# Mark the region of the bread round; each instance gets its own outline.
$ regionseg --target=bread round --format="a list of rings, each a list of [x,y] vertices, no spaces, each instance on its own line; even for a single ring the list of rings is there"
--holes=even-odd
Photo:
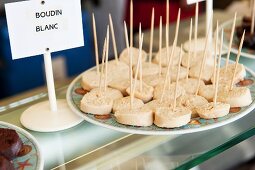
[[[122,98],[115,100],[114,99],[113,108],[113,112],[115,112],[121,110],[126,110],[130,109],[130,103],[131,99],[130,98],[132,97],[128,96],[123,98]],[[139,99],[135,98],[134,97],[133,104],[133,109],[137,109],[143,107],[144,105],[143,101]]]
[[[191,41],[191,52],[194,52],[196,50],[198,52],[204,51],[206,42],[206,38],[205,37],[201,37],[197,39],[197,45],[195,50],[195,41],[193,38]],[[187,51],[188,53],[189,49],[189,40],[185,42],[183,46],[185,51]],[[214,52],[215,47],[215,43],[213,43],[211,49],[212,47],[211,51]]]
[[[171,54],[171,52],[173,48],[173,46],[169,46],[169,56],[167,56],[167,49],[166,47],[161,49],[161,63],[162,67],[167,67],[168,65],[168,60]],[[180,47],[176,46],[173,56],[172,61],[172,66],[177,65],[178,65],[179,57],[181,49]],[[160,56],[159,52],[158,52],[155,57],[153,61],[154,63],[159,64]]]
[[[161,76],[155,75],[149,75],[151,76],[147,76],[143,77],[143,81],[148,85],[154,87],[163,82],[164,82],[165,78],[162,74]]]
[[[207,104],[208,102],[204,97],[196,95],[190,95],[185,102],[185,107],[192,111],[192,118],[197,117],[198,117],[198,114],[196,110],[197,108]]]
[[[230,107],[230,105],[225,103],[217,102],[215,106],[213,102],[212,102],[210,103],[209,103],[200,107],[199,107],[196,109],[199,116],[204,119],[212,119],[221,117],[225,116],[229,113]]]
[[[163,97],[163,101],[165,101],[172,102],[174,99],[175,88],[176,84],[174,83],[170,84],[170,86],[168,86],[168,82],[165,89],[165,91],[163,91],[164,87],[164,83],[161,83],[156,86],[154,90],[154,94],[153,99],[158,100],[156,99],[160,100],[162,95],[162,93],[164,93]],[[183,87],[179,86],[177,86],[177,96],[175,97],[178,97],[185,94],[185,91]]]
[[[162,107],[157,109],[156,108],[154,123],[156,126],[164,128],[174,128],[183,126],[190,122],[191,118],[191,112],[189,109],[182,107],[176,107],[175,111],[171,108],[167,107]]]
[[[142,74],[143,78],[145,76],[149,76],[154,75],[154,76],[158,74],[159,72],[159,66],[156,64],[147,62],[143,62],[145,63],[142,63]],[[136,74],[137,64],[133,69],[134,75]],[[138,78],[140,78],[140,69],[138,69]]]
[[[103,87],[100,95],[100,88],[96,88],[91,90],[90,93],[95,94],[93,95],[97,96],[101,95],[106,97],[107,98],[112,99],[110,100],[115,100],[123,97],[122,93],[118,90],[117,89],[109,88],[107,87],[105,91]]]
[[[140,81],[141,80],[137,80],[137,81],[134,94],[135,97],[142,100],[145,103],[150,102],[148,101],[152,100],[153,96],[153,91],[154,91],[153,87],[150,86],[145,83]],[[130,86],[129,86],[126,91],[130,96]],[[143,88],[141,92],[140,89],[140,83],[142,83],[142,88]]]
[[[201,63],[203,59],[204,52],[202,51],[200,51],[195,54],[197,55],[194,55],[194,52],[191,52],[190,57],[190,61],[189,66],[190,68],[195,66],[197,65],[201,65]],[[187,68],[188,66],[188,53],[184,53],[183,55],[182,62],[182,66]],[[211,66],[213,66],[214,61],[213,57],[211,57],[208,55],[207,54],[206,63],[204,64]]]
[[[200,86],[199,92],[198,94],[203,97],[210,102],[212,102],[214,98],[215,93],[215,89],[213,85],[211,83],[210,85]],[[218,96],[224,91],[228,89],[228,86],[227,85],[219,84],[218,89]]]
[[[217,100],[220,102],[226,103],[230,104],[231,107],[241,107],[248,106],[252,103],[252,99],[250,91],[250,89],[245,87],[233,87],[233,89],[232,90],[228,90],[221,93],[219,95]]]
[[[166,101],[159,102],[161,101],[159,100],[153,100],[147,103],[143,106],[144,109],[148,109],[152,111],[154,113],[155,113],[157,108],[163,107],[167,107],[171,106],[171,103],[170,103]]]
[[[188,80],[184,79],[179,82],[180,84],[185,90],[187,94],[195,94],[197,89],[198,81],[198,79],[192,78],[190,78],[186,79]],[[200,87],[203,87],[205,85],[203,81],[200,81]]]
[[[87,71],[82,74],[82,76],[81,85],[83,89],[89,91],[93,89],[94,88],[95,88],[99,87],[100,77],[100,73],[99,75],[96,71],[92,70],[94,71],[90,70],[92,71]],[[108,81],[110,81],[109,79]]]
[[[211,78],[213,74],[214,68],[211,66],[206,65],[205,64],[204,69],[202,72],[201,79],[206,83],[207,83],[211,82]],[[201,65],[197,65],[192,67],[191,68],[189,72],[189,76],[192,78],[196,78],[198,79],[199,77]]]
[[[120,79],[122,78],[114,80],[113,79],[110,83],[109,81],[109,87],[111,87],[111,88],[119,90],[122,94],[123,96],[127,96],[128,94],[126,91],[126,90],[130,85],[130,80],[125,78]]]
[[[95,88],[88,93],[84,95],[82,99],[80,104],[80,108],[83,112],[98,115],[103,115],[110,114],[112,110],[113,102],[114,100],[119,99],[123,97],[120,91],[110,88],[106,88],[106,90],[105,92],[102,88],[101,94],[99,88]]]
[[[171,81],[176,81],[178,70],[178,66],[172,66],[169,71],[169,73],[171,77]],[[186,77],[187,73],[187,69],[183,67],[180,67],[179,78],[179,80],[184,79]],[[162,72],[164,76],[165,76],[167,72],[167,68],[162,68]]]
[[[129,62],[130,58],[128,53],[128,49],[126,47],[121,53],[119,59],[121,61],[127,64],[128,66],[129,64]],[[139,55],[139,49],[134,47],[131,48],[133,56],[132,54],[133,58],[132,59],[132,66],[138,65],[137,64],[137,63]],[[142,62],[145,62],[147,59],[147,54],[143,49],[142,51]]]
[[[231,64],[227,66],[229,67],[228,68],[226,72],[226,67],[223,67],[220,69],[219,84],[228,84],[230,86],[233,76],[235,67],[235,64]],[[234,81],[235,84],[243,80],[244,80],[245,75],[246,77],[246,72],[245,68],[243,64],[239,64],[238,63],[236,72],[235,76]],[[214,77],[212,74],[211,81],[214,82]]]
[[[138,126],[151,126],[153,123],[153,114],[151,110],[141,109],[129,109],[125,110],[122,110],[116,111],[114,115],[116,119],[117,122],[121,124],[127,125]]]
[[[126,79],[130,78],[129,77],[129,66],[125,63],[120,61],[118,62],[114,61],[116,60],[111,60],[108,64],[108,78],[113,81],[116,80],[127,78]]]
[[[104,96],[99,96],[94,94],[96,93],[92,93],[88,92],[90,93],[85,94],[82,99],[80,103],[80,108],[82,112],[98,115],[106,115],[111,113],[113,102],[114,101]]]

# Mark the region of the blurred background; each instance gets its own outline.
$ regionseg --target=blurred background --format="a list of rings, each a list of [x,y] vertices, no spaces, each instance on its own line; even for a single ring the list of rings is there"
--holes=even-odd
[[[54,76],[56,81],[65,80],[74,76],[95,65],[94,49],[92,33],[91,18],[91,13],[94,12],[96,18],[99,52],[101,55],[103,41],[106,31],[106,26],[108,23],[108,13],[112,14],[113,21],[116,37],[118,52],[120,53],[125,46],[123,31],[123,21],[126,20],[129,25],[129,0],[82,0],[82,10],[85,47],[58,52],[53,54],[53,58]],[[14,2],[14,0],[1,0],[0,3],[0,83],[0,100],[7,97],[12,96],[31,89],[45,85],[43,61],[42,56],[30,57],[13,61],[11,55],[8,33],[6,22],[4,6],[5,3]],[[157,27],[159,23],[159,17],[162,16],[165,23],[165,0],[134,0],[134,30],[136,33],[140,21],[144,32],[150,27],[151,10],[154,5],[155,11],[155,27]],[[170,22],[173,23],[176,19],[178,8],[182,9],[181,19],[184,20],[194,16],[194,5],[186,5],[186,0],[170,0]],[[248,1],[218,0],[214,0],[214,9],[229,12],[238,10],[242,13],[250,10],[240,10],[241,7],[247,8]],[[200,3],[200,14],[203,15],[205,8],[204,3]],[[111,46],[110,49],[110,58],[113,57],[113,51]],[[145,50],[148,50],[146,45],[144,45]]]

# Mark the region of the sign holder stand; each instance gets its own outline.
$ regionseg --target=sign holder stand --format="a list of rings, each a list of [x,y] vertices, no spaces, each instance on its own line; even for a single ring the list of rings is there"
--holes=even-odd
[[[44,60],[46,77],[48,92],[49,101],[45,101],[34,105],[25,110],[21,116],[20,120],[22,125],[28,129],[35,131],[42,132],[53,132],[67,129],[72,127],[75,126],[83,121],[80,117],[76,116],[69,108],[67,103],[65,99],[56,99],[56,96],[54,82],[52,67],[51,55],[50,50],[49,48],[46,48],[46,51],[44,55]]]

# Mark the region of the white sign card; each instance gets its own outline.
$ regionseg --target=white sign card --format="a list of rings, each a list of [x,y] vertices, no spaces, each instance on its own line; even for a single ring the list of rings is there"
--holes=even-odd
[[[72,48],[84,46],[83,31],[82,23],[81,4],[80,0],[28,0],[30,1],[25,1],[5,4],[6,15],[10,40],[12,55],[12,59],[17,59],[35,55],[44,54],[47,48],[51,52],[53,52]]]
[[[187,4],[193,4],[193,3],[205,1],[206,0],[187,0]]]

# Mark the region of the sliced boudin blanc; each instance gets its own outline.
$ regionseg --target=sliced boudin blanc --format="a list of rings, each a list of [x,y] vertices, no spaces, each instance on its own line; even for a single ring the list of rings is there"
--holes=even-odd
[[[169,56],[167,56],[167,49],[166,47],[161,49],[161,63],[162,67],[167,67],[169,62],[168,63],[169,59],[170,55],[171,55],[171,52],[173,48],[173,46],[169,46]],[[178,65],[179,53],[180,55],[181,48],[177,46],[176,46],[175,50],[173,54],[172,63],[173,67],[175,65]],[[155,57],[153,61],[154,63],[159,64],[160,62],[160,53],[158,52]]]
[[[148,101],[152,100],[153,96],[153,91],[154,91],[153,87],[150,86],[145,83],[140,81],[141,80],[137,80],[136,87],[134,89],[135,93],[134,91],[134,97],[135,97],[142,100],[145,103],[150,102]],[[126,91],[129,95],[131,94],[130,91],[130,86],[129,86]],[[140,91],[140,83],[142,83],[142,91]]]
[[[204,71],[202,73],[201,78],[206,84],[210,82],[211,82],[211,78],[213,74],[214,68],[214,67],[206,65],[205,64]],[[193,67],[192,66],[189,72],[189,76],[192,78],[199,78],[200,71],[201,65],[197,65]]]
[[[197,52],[195,56],[193,52],[191,52],[190,57],[190,61],[189,66],[190,68],[195,66],[197,65],[201,65],[202,60],[203,58],[204,52],[203,51]],[[188,60],[189,56],[188,56],[189,54],[188,53],[184,53],[183,56],[182,62],[182,66],[187,68],[188,66]],[[207,56],[206,61],[206,63],[204,64],[211,66],[213,66],[214,60],[213,62],[213,57],[209,56]]]
[[[129,64],[130,59],[129,55],[129,51],[126,47],[121,53],[119,59],[121,61],[127,64],[128,66]],[[132,58],[132,66],[138,65],[137,64],[139,53],[139,49],[134,47],[132,49],[132,53],[131,53],[133,57]],[[147,59],[147,53],[144,51],[142,51],[142,62],[145,62]]]
[[[159,66],[156,64],[147,62],[143,62],[145,63],[142,63],[142,75],[143,77],[147,76],[151,76],[159,74]],[[140,71],[138,68],[138,78],[140,78]],[[135,70],[137,70],[137,66],[136,66],[132,69]],[[135,75],[135,71],[134,70],[134,75]]]
[[[252,99],[250,91],[250,89],[245,87],[233,87],[233,89],[231,90],[226,90],[218,95],[217,101],[230,104],[231,107],[242,107],[250,105],[252,103]]]
[[[147,76],[143,77],[143,81],[150,86],[154,87],[163,82],[164,82],[165,78],[164,76],[160,75],[161,76],[155,75],[149,75],[151,76]]]
[[[178,66],[172,66],[169,71],[169,73],[171,77],[171,81],[176,81],[177,74],[178,70]],[[183,67],[180,67],[179,78],[179,80],[181,80],[185,78],[187,74],[187,69]],[[162,73],[165,75],[167,72],[167,68],[162,68]]]
[[[164,83],[160,83],[162,84],[157,85],[154,90],[154,94],[153,99],[158,100],[156,99],[161,100],[161,97],[164,92],[164,94],[162,100],[165,101],[167,101],[172,102],[174,99],[174,95],[173,95],[175,92],[175,83],[173,83],[169,85],[168,86],[168,82],[165,88],[165,91],[163,91],[164,89]],[[179,86],[177,86],[177,96],[175,97],[179,98],[178,97],[185,94],[185,91],[183,87]]]
[[[197,89],[198,81],[199,80],[194,78],[190,78],[188,79],[184,79],[179,82],[180,84],[185,90],[187,94],[195,94]],[[200,87],[203,87],[205,85],[203,81],[200,81]]]
[[[208,119],[212,119],[221,117],[225,116],[229,113],[230,107],[230,105],[225,103],[217,102],[214,106],[214,102],[213,102],[206,104],[200,107],[199,107],[196,109],[198,114],[201,118]]]
[[[113,80],[110,82],[109,83],[109,87],[111,87],[111,88],[119,90],[123,95],[123,96],[127,96],[128,94],[126,91],[126,90],[130,85],[130,79],[122,78],[124,79],[119,78],[121,79]]]
[[[233,76],[235,68],[235,64],[231,64],[227,66],[229,67],[228,68],[226,71],[226,67],[222,67],[220,70],[219,79],[219,84],[228,84],[230,86]],[[244,65],[242,64],[238,64],[237,67],[234,79],[234,82],[235,84],[243,80],[246,75],[246,71]],[[212,76],[211,79],[212,82],[214,82],[214,76]]]
[[[115,112],[119,110],[127,110],[131,108],[131,97],[129,96],[122,98],[115,100],[114,99],[113,108],[113,112]],[[139,99],[135,98],[133,100],[133,106],[132,104],[133,109],[137,109],[143,107],[144,105],[143,101]]]
[[[136,109],[132,109],[122,110],[116,111],[114,115],[116,119],[117,122],[121,124],[127,125],[138,126],[151,126],[153,123],[153,115],[152,111],[148,109],[143,109],[140,108]]]
[[[176,107],[176,109],[175,109],[168,107],[163,107],[156,109],[154,123],[156,126],[164,128],[174,128],[183,126],[190,122],[191,118],[191,112],[189,109],[182,107]]]

